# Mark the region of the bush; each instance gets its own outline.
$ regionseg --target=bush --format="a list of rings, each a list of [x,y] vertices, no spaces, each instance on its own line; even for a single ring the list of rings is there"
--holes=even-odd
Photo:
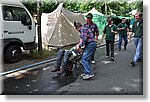
[[[37,51],[39,50],[33,50],[28,53],[30,54],[25,54],[25,59],[48,59],[57,55],[55,54],[58,53],[54,51],[50,51],[44,50],[40,52]]]

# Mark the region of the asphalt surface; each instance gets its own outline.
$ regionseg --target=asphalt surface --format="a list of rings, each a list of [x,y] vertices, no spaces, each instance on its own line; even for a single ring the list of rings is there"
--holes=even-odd
[[[135,51],[135,47],[132,40],[128,45],[127,50],[115,51],[115,59],[114,61],[110,61],[108,58],[106,61],[105,56],[98,58],[96,58],[96,63],[93,67],[93,71],[95,75],[94,77],[88,80],[83,80],[81,76],[79,76],[77,80],[74,82],[68,85],[61,88],[54,93],[52,94],[69,95],[112,95],[142,95],[143,93],[143,66],[142,62],[138,62],[135,67],[131,67],[130,62],[133,58],[134,53]]]
[[[53,93],[58,89],[62,87],[75,81],[79,75],[79,71],[77,67],[76,69],[73,73],[69,73],[60,77],[56,78],[53,76],[57,73],[53,73],[52,74],[51,69],[54,68],[56,62],[51,62],[50,64],[44,65],[39,67],[32,70],[24,70],[3,76],[4,80],[3,81],[3,90],[2,94],[5,95],[48,95]]]
[[[92,94],[106,95],[131,94],[138,95],[143,93],[143,79],[142,73],[143,75],[142,63],[138,62],[135,67],[131,67],[130,62],[132,59],[134,54],[135,48],[133,42],[131,42],[128,47],[126,51],[125,50],[119,51],[118,52],[116,48],[115,55],[115,61],[110,61],[110,59],[105,60],[105,48],[99,48],[97,49],[95,54],[96,64],[92,65],[93,72],[95,76],[89,80],[83,80],[80,76],[80,74],[84,72],[82,67],[78,65],[73,72],[63,76],[56,78],[53,76],[56,74],[49,71],[54,67],[56,62],[52,62],[44,65],[39,66],[34,69],[30,70],[24,70],[10,74],[7,75],[2,78],[4,78],[3,82],[4,86],[2,95],[3,94],[8,95],[16,94],[15,95],[65,95],[75,95]]]

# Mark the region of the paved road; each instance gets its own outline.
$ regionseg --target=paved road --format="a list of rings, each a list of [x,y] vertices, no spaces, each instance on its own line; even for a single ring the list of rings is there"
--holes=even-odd
[[[37,68],[29,71],[25,70],[11,74],[8,75],[4,77],[4,88],[4,92],[1,94],[43,94],[41,95],[50,94],[142,94],[142,63],[138,63],[135,67],[131,67],[130,64],[130,60],[132,59],[134,52],[134,47],[133,42],[131,42],[128,47],[129,48],[125,51],[123,50],[119,52],[116,49],[115,54],[115,60],[114,62],[105,59],[105,50],[103,49],[97,49],[95,56],[96,62],[96,64],[92,66],[95,75],[96,76],[91,79],[87,81],[84,80],[78,75],[82,73],[82,69],[79,65],[74,72],[68,75],[62,76],[59,78],[53,78],[53,77],[55,73],[50,72],[51,68],[53,68],[56,62],[48,63],[50,64],[40,66],[40,68]]]
[[[143,71],[143,66],[142,62],[138,62],[136,66],[135,67],[131,67],[130,62],[131,61],[134,54],[135,48],[133,42],[133,41],[130,43],[129,44],[127,50],[117,51],[116,49],[115,54],[115,60],[114,62],[105,59],[105,56],[98,58],[96,58],[96,65],[93,66],[93,70],[95,75],[96,76],[89,80],[84,80],[79,76],[77,80],[75,82],[63,87],[58,90],[53,94],[72,94],[70,95],[79,94],[98,94],[107,95],[112,94],[110,95],[121,94],[131,94],[138,95],[143,94]]]

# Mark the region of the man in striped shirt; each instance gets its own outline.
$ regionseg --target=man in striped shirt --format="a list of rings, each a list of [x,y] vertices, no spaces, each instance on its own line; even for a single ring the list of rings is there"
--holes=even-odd
[[[83,25],[85,27],[91,30],[94,35],[94,39],[96,43],[98,41],[99,31],[97,25],[92,21],[93,15],[90,13],[89,12],[86,16],[87,20],[86,19],[87,23]],[[91,61],[94,65],[95,62],[94,60],[94,56],[93,54]],[[95,51],[94,50],[94,52],[95,52]]]
[[[90,64],[92,57],[93,56],[96,49],[96,46],[95,37],[92,31],[87,28],[84,26],[82,26],[80,22],[77,22],[75,25],[76,29],[80,32],[80,42],[77,47],[78,50],[79,48],[83,49],[83,52],[81,60],[82,60],[82,64],[84,69],[84,72],[85,73],[81,74],[81,78],[82,76],[84,80],[85,78],[85,80],[90,78],[94,76],[94,73],[93,75],[92,70]]]

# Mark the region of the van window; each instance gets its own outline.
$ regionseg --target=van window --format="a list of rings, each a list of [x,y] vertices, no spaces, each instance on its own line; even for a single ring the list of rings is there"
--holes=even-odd
[[[3,19],[7,21],[22,21],[22,19],[23,19],[31,25],[31,19],[27,12],[26,12],[24,8],[17,7],[7,6],[3,6],[3,16],[4,18]]]

